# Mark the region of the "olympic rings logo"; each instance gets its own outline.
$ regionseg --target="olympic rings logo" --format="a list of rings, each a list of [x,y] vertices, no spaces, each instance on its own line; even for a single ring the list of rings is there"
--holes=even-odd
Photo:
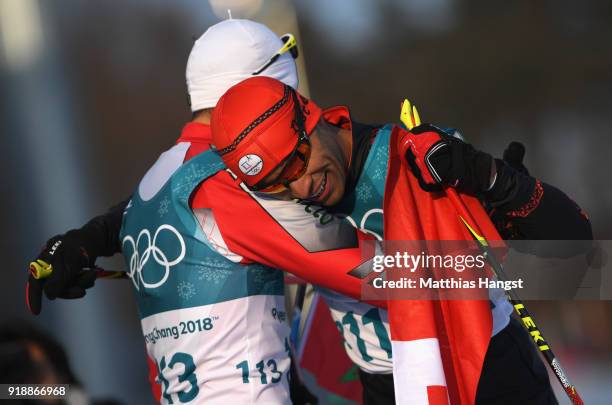
[[[165,283],[169,277],[170,267],[174,266],[183,260],[186,251],[184,240],[178,231],[170,225],[165,224],[158,227],[151,242],[151,235],[148,229],[141,230],[135,242],[132,236],[128,235],[123,239],[122,244],[128,243],[132,245],[133,251],[129,261],[129,270],[128,275],[132,281],[136,289],[140,290],[140,283],[145,288],[155,288],[159,287]],[[169,231],[175,235],[180,245],[180,252],[177,258],[173,260],[169,260],[165,253],[156,245],[157,239],[159,235],[162,231]],[[143,277],[142,272],[143,268],[152,256],[156,263],[164,268],[164,274],[157,282],[146,282]],[[138,250],[141,240],[146,240],[146,247],[142,253]]]

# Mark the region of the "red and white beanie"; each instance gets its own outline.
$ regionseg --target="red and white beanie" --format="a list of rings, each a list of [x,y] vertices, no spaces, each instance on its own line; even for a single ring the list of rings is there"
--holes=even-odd
[[[229,89],[220,99],[212,115],[211,124],[213,143],[227,166],[248,186],[255,185],[277,167],[284,159],[290,155],[297,145],[298,135],[295,123],[295,99],[299,100],[300,106],[303,112],[306,132],[310,135],[321,117],[321,110],[315,103],[296,93],[297,97],[293,97],[294,90],[280,81],[265,77],[254,77],[243,81]]]

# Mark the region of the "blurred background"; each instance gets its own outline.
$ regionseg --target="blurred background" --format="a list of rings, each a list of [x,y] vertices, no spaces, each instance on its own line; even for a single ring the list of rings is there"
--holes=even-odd
[[[131,194],[141,176],[163,150],[171,146],[190,117],[184,77],[186,60],[194,40],[231,11],[233,18],[249,18],[267,24],[280,35],[289,31],[299,37],[301,88],[321,105],[348,104],[356,121],[378,123],[398,120],[400,100],[408,96],[418,107],[424,121],[456,127],[476,146],[499,156],[513,139],[527,145],[526,166],[539,178],[564,190],[589,214],[597,239],[612,239],[612,188],[609,174],[612,144],[609,116],[612,109],[612,3],[605,0],[584,1],[388,0],[111,0],[92,2],[73,0],[0,0],[0,112],[2,197],[0,204],[3,279],[0,283],[0,321],[28,320],[65,346],[74,372],[91,396],[116,398],[127,404],[152,403],[146,373],[144,345],[129,282],[99,281],[84,300],[45,302],[42,314],[35,318],[25,310],[24,291],[27,265],[48,237],[79,225]],[[529,302],[530,308],[588,404],[609,404],[612,400],[612,306],[610,302]],[[100,263],[110,269],[124,269],[121,257]]]

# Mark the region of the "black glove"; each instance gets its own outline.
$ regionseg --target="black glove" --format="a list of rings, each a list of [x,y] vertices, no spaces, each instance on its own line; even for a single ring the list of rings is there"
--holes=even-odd
[[[428,124],[423,124],[412,129],[411,134],[406,137],[407,148],[406,157],[422,188],[428,191],[439,191],[444,184],[472,194],[480,195],[489,190],[492,181],[493,159],[491,155],[477,150],[471,145],[451,135],[439,128]]]
[[[522,162],[525,154],[525,148],[520,142],[511,142],[503,154],[503,160],[495,159],[496,169],[496,180],[492,187],[483,196],[484,200],[490,208],[500,208],[502,211],[516,209],[526,203],[532,195],[537,181],[529,175],[529,172]]]
[[[525,154],[525,149],[524,145],[519,142],[511,142],[504,152],[503,155],[503,160],[507,163],[514,169],[523,174],[529,175],[528,169],[524,166],[523,161]]]
[[[95,281],[96,275],[94,271],[82,270],[86,267],[92,267],[96,258],[88,253],[87,246],[87,239],[81,230],[74,230],[62,235],[58,235],[48,240],[43,249],[35,260],[40,265],[50,265],[52,269],[49,277],[36,279],[33,274],[34,270],[30,265],[30,273],[26,287],[26,303],[30,312],[37,316],[40,312],[42,307],[42,295],[43,289],[48,299],[52,300],[58,297],[66,299],[82,298],[85,294],[85,290],[93,286]]]
[[[119,237],[123,213],[130,199],[128,199],[114,206],[104,214],[92,219],[78,230],[72,230],[63,235],[59,235],[50,239],[35,260],[39,266],[51,265],[53,269],[49,278],[37,279],[32,275],[29,276],[26,289],[26,303],[30,311],[36,315],[41,311],[42,294],[43,290],[49,299],[54,299],[58,297],[67,299],[84,297],[86,289],[93,286],[96,276],[94,271],[83,271],[83,267],[93,267],[97,257],[104,256],[110,256],[121,251],[121,245]]]

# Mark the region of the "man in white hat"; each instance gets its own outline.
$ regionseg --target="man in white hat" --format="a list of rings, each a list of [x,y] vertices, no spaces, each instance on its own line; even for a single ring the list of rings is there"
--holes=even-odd
[[[346,273],[362,264],[361,245],[364,236],[347,221],[290,201],[280,201],[250,192],[229,172],[223,171],[207,179],[205,187],[195,187],[189,203],[204,237],[198,239],[221,256],[215,260],[201,259],[206,265],[192,271],[198,278],[173,280],[175,261],[185,259],[188,250],[179,249],[174,255],[159,250],[156,236],[170,238],[182,234],[173,228],[148,226],[149,232],[118,235],[127,202],[121,203],[106,214],[95,218],[81,228],[51,238],[36,262],[52,264],[53,270],[48,278],[40,279],[29,276],[26,302],[33,313],[40,313],[43,289],[48,298],[77,298],[85,295],[85,290],[93,285],[95,274],[80,269],[93,266],[96,258],[122,252],[129,256],[130,275],[138,295],[172,285],[181,300],[180,308],[163,307],[163,315],[158,314],[145,303],[139,304],[150,363],[158,370],[162,398],[176,398],[175,394],[194,395],[197,381],[198,396],[221,398],[234,389],[233,398],[239,398],[248,391],[259,401],[281,403],[287,398],[285,388],[288,365],[285,343],[287,329],[282,321],[285,315],[280,290],[261,289],[254,300],[252,296],[238,297],[249,304],[233,305],[226,313],[242,307],[243,312],[234,314],[234,320],[251,326],[239,337],[229,334],[213,340],[214,344],[198,345],[198,349],[180,347],[183,367],[189,373],[164,377],[172,372],[173,349],[159,344],[178,344],[183,338],[174,334],[172,319],[183,319],[201,295],[212,295],[204,287],[217,283],[222,285],[235,269],[257,263],[291,272],[309,281],[336,290],[345,295],[328,296],[328,303],[342,313],[347,295],[357,299],[360,294],[360,282]],[[297,88],[295,41],[290,35],[281,39],[263,25],[244,20],[227,20],[212,27],[196,42],[188,59],[186,76],[193,118],[185,127],[176,145],[164,153],[144,177],[138,188],[138,199],[150,203],[184,164],[210,148],[211,136],[209,124],[212,110],[225,90],[248,77],[263,76],[278,79],[293,88]],[[215,371],[203,365],[207,347],[210,355],[220,355],[218,375],[227,375],[227,381],[216,387],[206,379],[215,377]],[[215,314],[188,323],[198,330],[215,322]],[[381,363],[390,363],[386,351],[373,342],[369,352],[379,353]],[[169,203],[162,199],[154,216],[163,217],[168,213]],[[161,272],[154,277],[147,273],[147,266],[154,262],[161,266]],[[239,359],[235,354],[237,347],[249,351],[269,351],[264,354],[242,353]],[[252,313],[271,315],[276,324],[269,324],[268,319]],[[347,350],[358,350],[356,345],[346,344]],[[215,309],[226,305],[221,302],[214,302]],[[216,394],[202,394],[212,387]],[[265,296],[256,306],[251,302]],[[175,237],[187,245],[186,238]],[[222,331],[221,325],[210,330]],[[198,308],[199,314],[209,310]]]
[[[133,198],[114,207],[106,214],[93,219],[81,228],[50,239],[35,262],[52,265],[53,271],[45,278],[28,277],[27,304],[33,314],[40,313],[43,290],[48,298],[80,298],[93,283],[96,275],[82,268],[93,267],[96,258],[122,252],[126,255],[139,306],[150,365],[154,371],[152,382],[161,402],[203,398],[213,402],[229,399],[251,402],[284,403],[288,401],[287,380],[289,361],[281,273],[269,268],[278,268],[345,294],[328,297],[328,304],[341,312],[347,295],[357,299],[360,294],[360,282],[346,273],[362,264],[361,245],[364,236],[348,222],[291,201],[279,201],[250,192],[227,170],[209,177],[204,187],[191,184],[189,207],[197,219],[197,229],[179,230],[180,224],[163,222],[172,210],[171,197],[161,198],[164,187],[180,177],[184,183],[190,174],[178,173],[210,147],[211,134],[209,125],[212,111],[224,91],[248,77],[263,76],[274,78],[297,89],[297,75],[294,60],[296,50],[293,36],[279,37],[263,25],[245,20],[226,20],[209,28],[195,44],[188,60],[186,75],[193,118],[184,128],[175,146],[164,152],[143,178]],[[119,235],[125,211],[133,211],[137,200],[157,209],[149,218],[158,218],[163,224],[139,224],[140,228]],[[194,257],[189,254],[194,243],[214,251],[219,257]],[[223,295],[242,282],[248,291],[232,292],[231,298]],[[182,261],[202,264],[187,271],[180,271]],[[389,363],[386,350],[379,349],[382,362]],[[176,244],[161,247],[164,238]],[[217,311],[232,315],[227,322]],[[185,279],[173,276],[185,273],[193,274]],[[247,275],[246,280],[234,278],[241,273]],[[212,296],[219,298],[214,303],[206,300]],[[260,285],[253,289],[249,279]],[[347,350],[358,350],[348,343]],[[153,271],[146,266],[158,266]]]
[[[28,278],[27,303],[33,313],[40,313],[42,290],[49,297],[76,298],[85,294],[85,289],[93,285],[93,272],[83,272],[81,268],[93,265],[97,256],[108,255],[123,250],[128,258],[129,273],[134,286],[149,361],[157,371],[156,381],[152,381],[160,403],[188,402],[193,403],[254,403],[291,404],[289,393],[289,333],[284,306],[282,272],[259,265],[242,266],[240,257],[215,253],[226,251],[215,220],[215,206],[221,204],[225,195],[214,188],[232,187],[233,181],[225,171],[207,182],[213,187],[199,188],[195,182],[189,193],[194,198],[189,208],[196,214],[192,229],[183,229],[170,198],[164,186],[178,179],[185,183],[192,179],[185,170],[198,167],[193,157],[210,148],[210,113],[219,98],[228,88],[255,73],[275,78],[294,88],[298,85],[296,67],[292,57],[296,53],[294,37],[288,35],[282,39],[264,25],[246,20],[229,19],[210,27],[195,43],[187,63],[186,76],[193,118],[184,128],[175,145],[161,155],[142,180],[129,206],[124,203],[114,208],[109,215],[95,218],[82,228],[51,239],[37,261],[52,264],[52,273],[45,279]],[[133,210],[139,201],[155,205],[155,215],[164,225],[146,224],[134,234],[123,235],[122,242],[117,238],[123,210]]]

